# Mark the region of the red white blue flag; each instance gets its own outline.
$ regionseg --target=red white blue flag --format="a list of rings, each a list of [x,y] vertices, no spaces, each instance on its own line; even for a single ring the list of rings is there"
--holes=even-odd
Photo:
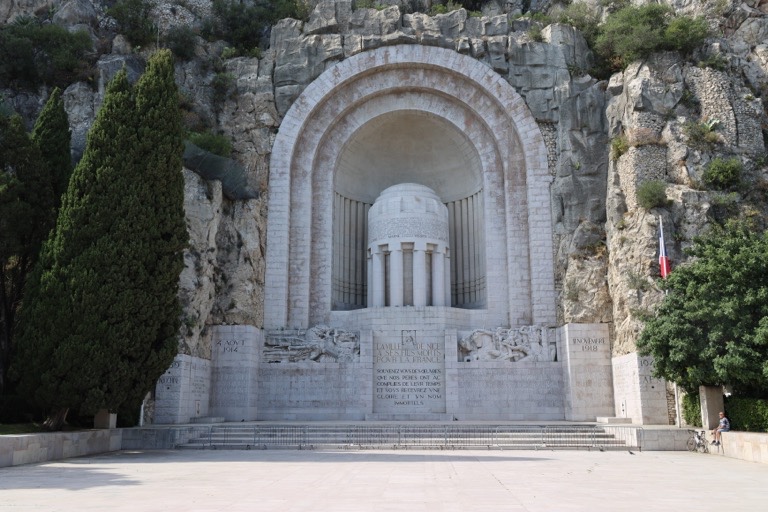
[[[663,229],[663,223],[661,217],[659,217],[659,264],[661,277],[665,280],[671,271],[670,263],[666,252]]]

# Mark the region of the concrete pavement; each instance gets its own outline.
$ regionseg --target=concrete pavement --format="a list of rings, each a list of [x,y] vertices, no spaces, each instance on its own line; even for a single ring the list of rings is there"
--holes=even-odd
[[[639,511],[648,512],[763,511],[768,507],[768,465],[688,452],[510,451],[487,450],[427,451],[405,450],[347,451],[178,451],[122,452],[23,466],[0,468],[0,511],[98,511],[102,512],[139,511],[273,511],[436,512],[501,511]]]

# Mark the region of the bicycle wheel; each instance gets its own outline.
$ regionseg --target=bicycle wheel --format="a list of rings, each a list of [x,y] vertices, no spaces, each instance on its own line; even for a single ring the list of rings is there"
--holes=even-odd
[[[701,453],[708,453],[709,450],[706,441],[703,441],[699,444],[698,449]]]
[[[696,445],[696,441],[694,437],[692,437],[688,439],[687,444],[687,449],[692,452],[695,452],[697,447]]]

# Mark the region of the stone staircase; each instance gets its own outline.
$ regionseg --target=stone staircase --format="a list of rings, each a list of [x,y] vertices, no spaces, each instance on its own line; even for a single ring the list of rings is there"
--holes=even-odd
[[[551,450],[574,449],[621,450],[642,448],[642,429],[637,427],[585,425],[498,425],[476,424],[425,424],[403,423],[379,424],[309,424],[227,424],[196,426],[188,430],[188,435],[175,447],[182,449],[492,449]]]

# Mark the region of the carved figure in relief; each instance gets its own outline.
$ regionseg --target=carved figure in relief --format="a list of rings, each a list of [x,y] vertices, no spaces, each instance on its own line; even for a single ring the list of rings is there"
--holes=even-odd
[[[540,326],[527,326],[514,329],[505,329],[500,327],[492,331],[478,328],[459,340],[459,352],[463,361],[509,361],[514,362],[526,360],[531,361],[556,361],[556,347],[554,343],[548,343],[548,330]]]
[[[360,349],[358,333],[320,325],[311,328],[304,332],[298,330],[294,333],[276,334],[267,335],[262,358],[268,362],[297,362],[304,361],[327,362],[353,362],[359,360]]]

